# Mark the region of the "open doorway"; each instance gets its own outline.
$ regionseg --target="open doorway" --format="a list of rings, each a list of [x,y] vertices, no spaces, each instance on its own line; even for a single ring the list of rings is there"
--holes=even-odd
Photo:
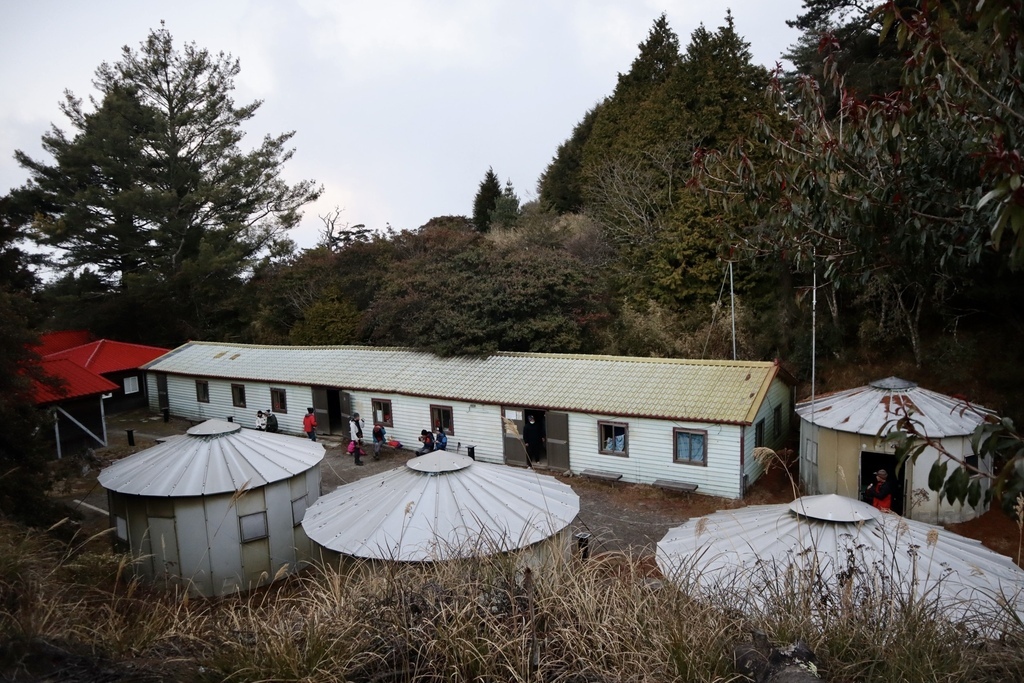
[[[880,470],[885,470],[888,474],[888,480],[892,486],[892,511],[903,516],[904,511],[905,473],[903,469],[897,472],[897,458],[892,454],[862,451],[860,462],[860,496],[863,501],[863,491],[876,480],[874,473]]]

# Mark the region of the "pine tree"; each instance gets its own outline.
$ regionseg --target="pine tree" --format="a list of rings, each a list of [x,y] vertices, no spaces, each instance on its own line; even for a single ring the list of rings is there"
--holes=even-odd
[[[474,201],[473,222],[479,232],[487,232],[491,224],[491,214],[494,210],[498,200],[502,195],[502,189],[498,177],[493,170],[493,168],[489,168],[480,184]]]
[[[302,206],[318,197],[320,191],[311,180],[289,185],[281,178],[283,166],[294,153],[286,146],[294,133],[266,137],[253,151],[242,151],[243,125],[257,113],[260,101],[236,108],[231,96],[240,63],[224,53],[213,55],[191,43],[177,50],[169,32],[163,28],[151,32],[138,51],[125,47],[117,64],[103,63],[95,73],[99,99],[91,99],[92,112],[68,92],[62,108],[74,131],[72,138],[54,126],[42,141],[53,162],[34,160],[19,150],[15,158],[31,175],[27,185],[14,193],[20,206],[31,205],[39,242],[62,251],[61,266],[66,274],[91,266],[107,288],[107,302],[121,317],[139,315],[138,306],[155,309],[159,329],[149,329],[148,341],[174,343],[189,337],[224,336],[227,324],[240,317],[225,298],[259,259],[287,244],[286,232],[297,224]]]
[[[511,227],[515,225],[521,213],[520,200],[513,186],[511,179],[508,179],[500,197],[495,201],[495,208],[490,212],[490,226]]]

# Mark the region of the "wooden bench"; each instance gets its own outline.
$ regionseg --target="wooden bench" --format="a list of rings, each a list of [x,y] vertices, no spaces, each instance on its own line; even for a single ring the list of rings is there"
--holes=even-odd
[[[655,480],[652,485],[659,488],[676,491],[690,493],[694,492],[698,489],[698,485],[690,483],[680,482],[669,480]]]
[[[595,470],[582,470],[579,475],[589,478],[605,481],[609,481],[611,482],[618,481],[622,478],[622,474],[618,473],[613,473]]]

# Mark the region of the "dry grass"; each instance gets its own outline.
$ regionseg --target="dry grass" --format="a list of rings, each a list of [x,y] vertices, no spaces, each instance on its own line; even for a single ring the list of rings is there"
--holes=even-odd
[[[54,670],[75,672],[74,680],[263,681],[709,681],[735,680],[732,645],[760,629],[775,643],[806,642],[819,657],[818,667],[833,681],[1024,680],[1024,642],[1019,625],[999,639],[984,639],[941,619],[929,604],[883,604],[870,594],[838,594],[826,587],[788,592],[781,577],[766,576],[764,588],[742,611],[731,600],[654,578],[650,564],[620,554],[584,561],[572,557],[528,572],[515,554],[432,565],[351,563],[309,571],[250,594],[219,600],[202,600],[152,591],[127,577],[126,557],[57,544],[38,534],[5,524],[0,527],[0,630],[3,643],[0,676],[12,680],[57,680]]]

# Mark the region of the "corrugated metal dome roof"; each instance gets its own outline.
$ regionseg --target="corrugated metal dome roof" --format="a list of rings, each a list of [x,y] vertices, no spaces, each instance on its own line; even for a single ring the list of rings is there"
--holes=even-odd
[[[892,428],[897,420],[909,415],[919,426],[919,430],[930,437],[961,436],[971,434],[991,411],[976,405],[969,406],[961,399],[920,388],[915,383],[894,377],[873,381],[866,386],[816,397],[814,401],[801,402],[795,410],[802,419],[821,427],[858,434],[879,434],[883,428]]]
[[[106,488],[120,493],[151,496],[180,497],[219,494],[257,487],[294,476],[317,466],[324,457],[323,445],[305,439],[241,428],[238,424],[221,420],[209,420],[189,429],[187,433],[118,461],[102,471],[99,476],[99,483]]]
[[[437,451],[411,460],[407,465],[345,485],[319,500],[308,509],[301,525],[311,539],[327,549],[360,558],[423,562],[505,552],[537,543],[565,529],[579,513],[579,497],[568,485],[534,471],[474,461],[468,457],[444,451]]]
[[[935,526],[889,514],[881,514],[866,503],[829,494],[803,497],[791,504],[764,505],[721,511],[689,521],[669,531],[657,545],[657,562],[664,574],[695,583],[702,589],[729,592],[755,604],[769,583],[775,591],[781,576],[808,571],[823,585],[836,587],[852,578],[870,590],[886,590],[896,594],[937,600],[954,619],[998,615],[1004,600],[1024,619],[1024,572],[1009,559],[975,541]],[[852,513],[862,521],[828,521],[849,517]]]

